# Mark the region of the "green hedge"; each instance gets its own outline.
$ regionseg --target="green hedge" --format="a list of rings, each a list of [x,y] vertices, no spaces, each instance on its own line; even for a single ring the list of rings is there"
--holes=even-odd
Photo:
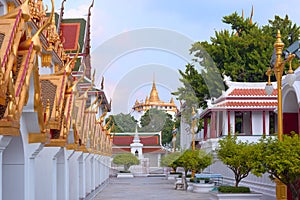
[[[242,187],[226,186],[220,186],[218,189],[219,192],[224,193],[250,193],[250,188],[248,187]]]
[[[118,172],[121,173],[130,173],[132,172],[125,170],[127,171],[123,170]]]

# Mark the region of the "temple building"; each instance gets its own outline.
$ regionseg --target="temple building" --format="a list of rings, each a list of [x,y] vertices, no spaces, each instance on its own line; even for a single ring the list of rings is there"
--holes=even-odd
[[[92,195],[105,185],[109,177],[110,161],[112,153],[112,136],[104,121],[105,115],[110,112],[111,106],[107,99],[102,87],[94,85],[95,77],[90,73],[93,68],[90,58],[90,22],[91,12],[94,2],[89,6],[87,19],[63,19],[63,13],[65,0],[61,3],[60,14],[54,13],[54,0],[46,13],[45,7],[42,0],[0,0],[0,125],[0,199],[14,199],[27,200],[42,199],[46,200],[59,199],[85,199]]]
[[[113,139],[113,144],[112,149],[113,155],[123,153],[128,153],[130,152],[137,156],[144,165],[145,168],[144,173],[148,173],[153,169],[157,169],[157,167],[160,167],[160,162],[161,158],[166,152],[162,145],[162,139],[161,132],[138,132],[136,128],[136,132],[115,133]]]
[[[224,83],[227,85],[228,89],[222,92],[221,96],[207,100],[207,108],[203,110],[198,110],[198,116],[203,122],[203,128],[195,137],[199,143],[199,147],[207,152],[214,152],[218,146],[218,141],[225,136],[236,134],[238,140],[252,142],[257,142],[263,135],[267,136],[274,136],[277,130],[277,116],[276,112],[277,106],[277,83],[272,83],[275,88],[271,94],[268,96],[265,90],[266,82],[233,82],[229,76],[224,75]],[[258,192],[263,193],[264,197],[263,199],[275,199],[275,184],[269,179],[268,174],[265,174],[261,177],[257,177],[251,174],[241,182],[241,185],[251,187],[251,190]],[[233,184],[232,172],[228,167],[223,164],[220,160],[216,159],[214,163],[206,169],[207,173],[223,174],[222,175],[227,184]],[[293,105],[297,105],[295,98],[294,92],[291,92],[290,94],[289,102],[293,102]],[[298,109],[294,109],[295,114],[290,114],[288,110],[283,116],[298,116]],[[182,131],[191,129],[187,125],[181,124]],[[290,108],[286,100],[284,104],[286,108]],[[296,117],[293,121],[290,119],[291,122],[298,122]],[[293,130],[297,130],[298,126],[296,124]],[[284,91],[288,87],[284,86]],[[191,140],[186,143],[190,144]],[[294,125],[289,126],[294,127]]]
[[[157,89],[156,88],[156,84],[154,80],[153,81],[152,88],[150,93],[150,97],[146,96],[145,101],[140,101],[136,100],[134,106],[132,107],[132,111],[131,115],[138,121],[140,120],[141,116],[143,116],[146,111],[153,108],[160,110],[162,110],[171,115],[174,120],[178,110],[176,105],[175,105],[173,97],[172,96],[169,102],[165,102],[161,100],[160,100]]]

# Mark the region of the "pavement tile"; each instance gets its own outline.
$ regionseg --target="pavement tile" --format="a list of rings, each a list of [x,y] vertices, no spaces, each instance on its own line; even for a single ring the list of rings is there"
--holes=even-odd
[[[209,200],[209,194],[195,193],[188,191],[179,190],[175,190],[175,180],[168,180],[164,177],[136,177],[134,178],[111,178],[108,185],[93,199],[96,200],[154,200],[152,199],[165,200]]]

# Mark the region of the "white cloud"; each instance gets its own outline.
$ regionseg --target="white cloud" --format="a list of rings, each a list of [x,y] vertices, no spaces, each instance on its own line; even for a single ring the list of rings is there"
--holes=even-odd
[[[76,8],[69,9],[65,11],[64,18],[86,18],[88,13],[89,5],[85,4],[82,4],[80,5]]]

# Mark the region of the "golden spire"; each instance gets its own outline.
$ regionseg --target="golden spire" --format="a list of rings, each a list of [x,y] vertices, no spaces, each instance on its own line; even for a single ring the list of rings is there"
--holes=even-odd
[[[148,96],[146,96],[145,103],[148,104],[149,104],[149,100]]]
[[[160,102],[160,101],[158,94],[158,90],[157,92],[155,81],[153,77],[153,81],[152,88],[150,94],[149,102]]]
[[[170,102],[172,104],[174,104],[174,100],[173,97],[171,97]]]

